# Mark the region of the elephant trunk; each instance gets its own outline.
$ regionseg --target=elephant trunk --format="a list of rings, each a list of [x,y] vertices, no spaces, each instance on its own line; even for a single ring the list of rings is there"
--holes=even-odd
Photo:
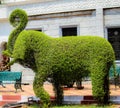
[[[17,9],[13,11],[10,15],[9,20],[12,26],[16,28],[11,32],[11,33],[8,40],[7,47],[7,52],[8,54],[6,55],[12,55],[12,54],[14,47],[15,42],[17,38],[21,31],[23,31],[27,24],[28,20],[28,18],[26,12],[20,9]]]

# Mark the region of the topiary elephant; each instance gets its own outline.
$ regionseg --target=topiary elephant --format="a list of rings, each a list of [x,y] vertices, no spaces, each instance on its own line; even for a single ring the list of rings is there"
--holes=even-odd
[[[95,97],[97,101],[103,104],[107,104],[109,99],[109,70],[110,68],[114,63],[115,58],[113,49],[110,44],[106,39],[96,36],[79,36],[75,37],[73,36],[69,37],[52,38],[41,32],[29,30],[23,30],[25,27],[27,23],[27,17],[26,13],[22,10],[21,9],[17,9],[12,12],[10,16],[10,20],[11,24],[16,26],[16,29],[10,34],[7,46],[7,49],[6,54],[10,55],[13,59],[14,62],[18,62],[24,65],[26,65],[33,69],[35,73],[35,76],[33,85],[34,91],[37,96],[41,98],[41,101],[45,104],[49,103],[49,97],[48,93],[44,90],[43,85],[44,82],[47,78],[49,75],[53,80],[53,84],[55,92],[56,97],[56,101],[58,104],[62,104],[63,95],[63,91],[62,86],[66,81],[71,81],[71,79],[78,80],[80,80],[85,74],[90,72],[92,83],[93,96]]]

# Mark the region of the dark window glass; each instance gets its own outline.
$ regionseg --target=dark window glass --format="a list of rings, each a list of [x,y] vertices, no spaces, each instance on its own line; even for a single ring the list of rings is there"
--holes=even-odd
[[[120,28],[108,28],[108,40],[111,44],[115,52],[116,60],[120,60]]]
[[[62,36],[77,36],[77,27],[70,27],[68,28],[62,28]]]

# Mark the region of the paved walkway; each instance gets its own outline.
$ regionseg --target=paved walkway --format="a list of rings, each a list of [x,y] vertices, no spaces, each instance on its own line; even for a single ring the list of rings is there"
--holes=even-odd
[[[64,95],[67,95],[65,96],[70,95],[74,95],[83,96],[88,95],[92,95],[92,87],[90,83],[83,83],[84,89],[80,90],[77,89],[75,84],[73,88],[65,88],[64,91]],[[118,86],[115,90],[115,86],[114,85],[110,85],[110,95],[113,96],[120,96],[120,89]],[[52,96],[54,96],[53,88],[51,84],[45,84],[44,87],[47,92]]]
[[[14,85],[12,84],[8,84],[10,85],[6,85],[6,88],[2,88],[4,87],[0,86],[0,96],[4,96],[4,98],[9,98],[6,96],[10,96],[12,97],[17,95],[29,97],[29,96],[33,96],[35,95],[33,89],[32,85],[22,85],[22,87],[24,91],[25,92],[21,92],[21,90],[17,90],[19,91],[16,93],[15,92]],[[92,88],[90,83],[83,83],[84,89],[80,90],[77,89],[75,85],[73,86],[75,87],[68,89],[70,88],[65,88],[64,91],[64,95],[67,96],[84,96],[88,95],[86,96],[92,95]],[[120,89],[118,86],[116,90],[114,86],[115,85],[111,85],[110,88],[110,95],[113,96],[120,96]],[[49,83],[45,83],[44,86],[45,90],[51,95],[49,96],[54,96],[54,93],[52,85]],[[118,106],[114,108],[120,108],[120,105],[116,105]]]
[[[15,89],[13,84],[8,84],[4,86],[6,86],[4,89],[1,85],[0,88],[0,95],[18,95],[29,96],[34,95],[33,89],[32,85],[22,85],[22,89],[25,91],[23,92],[20,90],[17,91],[17,93],[15,93]]]
[[[5,86],[7,87],[5,88],[4,89],[1,85],[0,88],[0,95],[19,95],[30,96],[34,95],[33,86],[31,85],[22,85],[22,87],[24,91],[23,93],[21,90],[18,90],[17,94],[16,92],[15,94],[15,89],[13,84],[10,84]],[[92,95],[92,88],[90,83],[89,83],[84,84],[83,82],[84,89],[80,90],[77,89],[75,85],[74,86],[73,88],[65,88],[64,91],[64,95],[77,95],[81,96],[88,95]],[[120,96],[120,89],[118,86],[116,90],[114,86],[115,85],[111,85],[110,88],[110,94],[111,96],[114,95]],[[52,96],[54,96],[54,93],[52,85],[49,83],[45,83],[44,86],[45,90]]]

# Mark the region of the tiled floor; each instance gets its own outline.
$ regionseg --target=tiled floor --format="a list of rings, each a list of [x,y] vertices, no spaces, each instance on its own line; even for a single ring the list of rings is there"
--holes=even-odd
[[[92,88],[91,84],[83,84],[84,88],[85,89],[79,90],[77,89],[75,85],[73,88],[67,89],[65,87],[64,91],[64,95],[76,95],[83,96],[88,95],[92,95]],[[120,95],[120,89],[118,86],[115,90],[115,86],[113,85],[111,85],[110,88],[110,94],[111,96],[115,95],[116,96]],[[52,88],[51,84],[45,84],[44,87],[47,92],[52,96],[54,96],[53,87]]]
[[[16,91],[18,92],[16,93],[15,94],[15,89],[13,84],[8,84],[4,86],[6,86],[4,89],[1,85],[0,88],[0,95],[19,95],[30,96],[34,95],[34,94],[33,90],[32,85],[22,85],[22,89],[25,91],[23,93],[20,89]]]

